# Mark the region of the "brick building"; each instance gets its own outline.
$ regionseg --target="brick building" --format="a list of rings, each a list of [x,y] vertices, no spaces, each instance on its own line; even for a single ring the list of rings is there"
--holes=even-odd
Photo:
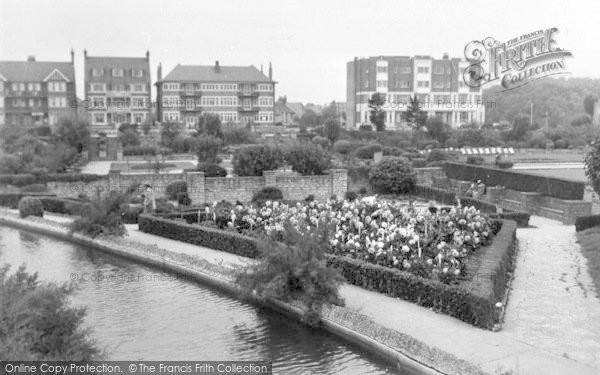
[[[35,57],[31,56],[25,61],[0,61],[0,125],[23,126],[55,125],[60,117],[75,116],[77,109],[75,76],[74,67],[74,53],[71,49],[71,62],[54,62],[36,61]]]
[[[272,69],[270,65],[268,76],[253,66],[221,66],[217,60],[214,66],[202,66],[178,65],[162,79],[162,68],[159,64],[157,76],[157,117],[160,122],[176,122],[183,123],[189,128],[193,128],[198,122],[198,118],[205,113],[217,114],[223,123],[242,124],[272,125],[274,121],[274,87],[276,83],[272,78]]]
[[[347,63],[347,128],[355,129],[364,124],[370,124],[368,101],[374,93],[381,93],[386,99],[383,107],[386,114],[386,129],[401,129],[406,123],[406,112],[410,97],[416,94],[421,107],[429,117],[435,116],[440,118],[451,126],[456,127],[473,122],[483,124],[485,117],[485,106],[482,101],[481,88],[473,88],[466,85],[463,79],[463,71],[470,63],[459,58],[450,58],[445,53],[442,59],[435,59],[429,56],[385,56],[362,58],[357,58]]]

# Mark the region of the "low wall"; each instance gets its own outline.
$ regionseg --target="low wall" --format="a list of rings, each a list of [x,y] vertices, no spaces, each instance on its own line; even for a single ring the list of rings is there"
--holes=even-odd
[[[435,186],[436,182],[440,178],[445,178],[445,170],[441,167],[428,167],[426,168],[416,168],[414,169],[417,175],[417,184],[421,185],[430,186]]]

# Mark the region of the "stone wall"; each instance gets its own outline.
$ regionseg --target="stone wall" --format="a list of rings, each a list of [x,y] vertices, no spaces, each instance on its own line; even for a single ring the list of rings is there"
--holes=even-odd
[[[445,178],[446,177],[444,169],[440,167],[427,167],[425,168],[416,168],[414,169],[417,175],[417,184],[422,185],[435,187],[437,181],[441,178]]]

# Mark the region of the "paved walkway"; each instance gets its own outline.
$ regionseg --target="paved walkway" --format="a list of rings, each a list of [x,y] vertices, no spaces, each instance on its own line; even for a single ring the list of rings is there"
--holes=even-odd
[[[344,285],[341,290],[347,306],[374,320],[381,325],[409,335],[431,347],[435,347],[475,364],[491,374],[501,374],[508,370],[511,375],[524,374],[600,374],[600,304],[585,262],[575,241],[574,226],[566,226],[553,220],[532,216],[529,222],[534,228],[518,229],[519,250],[515,275],[510,294],[503,329],[497,333],[477,328],[454,318],[434,312],[414,304],[350,285]],[[130,239],[148,244],[153,244],[170,251],[194,255],[210,261],[232,266],[248,263],[249,259],[223,252],[184,243],[140,232],[135,225],[127,225]],[[54,215],[48,214],[46,218],[53,220]]]
[[[108,175],[112,161],[90,161],[82,168],[81,173],[87,174]]]

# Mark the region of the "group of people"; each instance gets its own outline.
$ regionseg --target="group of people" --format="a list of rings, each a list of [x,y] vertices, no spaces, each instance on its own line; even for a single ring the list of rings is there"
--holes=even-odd
[[[485,185],[480,179],[474,179],[469,188],[466,192],[465,194],[467,197],[471,197],[475,199],[478,199],[484,195],[486,186]]]

